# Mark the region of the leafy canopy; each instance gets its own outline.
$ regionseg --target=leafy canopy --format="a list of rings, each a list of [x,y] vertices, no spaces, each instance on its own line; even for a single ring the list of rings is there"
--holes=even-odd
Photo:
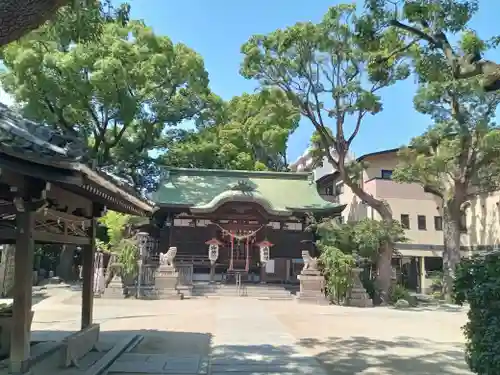
[[[265,90],[255,94],[244,94],[220,105],[213,123],[192,131],[174,132],[171,143],[167,146],[168,150],[162,158],[162,162],[170,166],[204,168],[218,168],[242,170],[283,170],[287,167],[286,152],[286,145],[289,137],[298,126],[300,116],[298,112],[289,100],[278,90]]]
[[[96,164],[120,175],[132,174],[137,186],[143,184],[141,173],[146,168],[148,151],[161,146],[162,136],[166,127],[176,125],[185,120],[197,118],[204,110],[208,88],[208,76],[201,56],[183,44],[174,44],[167,36],[158,36],[141,21],[128,20],[129,7],[125,6],[111,14],[96,8],[84,8],[80,16],[87,20],[76,28],[72,21],[72,11],[63,7],[52,22],[22,39],[5,47],[2,56],[2,61],[6,69],[0,77],[4,89],[20,103],[25,114],[32,119],[58,127],[79,137],[83,137],[90,147],[90,157]],[[103,31],[93,38],[85,37],[98,27]]]
[[[322,149],[332,164],[336,165],[337,161],[329,153],[332,146],[342,159],[359,130],[363,118],[368,114],[375,114],[382,110],[382,102],[378,94],[379,90],[407,77],[409,73],[408,66],[399,62],[397,56],[383,64],[375,63],[380,55],[401,45],[402,39],[395,30],[387,30],[378,38],[378,51],[367,51],[364,39],[360,36],[359,29],[366,20],[357,16],[355,5],[338,5],[330,9],[319,24],[308,22],[277,30],[269,34],[253,36],[241,49],[245,56],[241,71],[242,75],[247,78],[257,79],[265,87],[277,87],[285,92],[290,99],[300,110],[301,114],[310,120],[320,137]]]

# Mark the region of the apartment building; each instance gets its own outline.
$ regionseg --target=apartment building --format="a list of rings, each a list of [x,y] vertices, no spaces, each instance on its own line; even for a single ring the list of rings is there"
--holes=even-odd
[[[418,285],[423,292],[429,284],[427,277],[442,268],[443,234],[443,223],[441,205],[438,198],[424,191],[420,184],[400,184],[392,181],[392,173],[398,163],[397,153],[399,149],[392,149],[363,155],[356,160],[364,162],[367,166],[363,172],[362,183],[363,189],[376,198],[385,200],[391,208],[394,219],[399,220],[405,229],[408,242],[396,244],[396,255],[394,264],[406,270],[409,285]],[[495,193],[479,196],[468,202],[462,220],[463,226],[462,241],[462,257],[470,257],[473,252],[500,247],[500,191]],[[357,221],[365,218],[380,219],[378,213],[357,197],[341,180],[338,174],[331,167],[331,173],[322,173],[316,180],[319,192],[325,200],[347,205],[341,216],[343,221]]]

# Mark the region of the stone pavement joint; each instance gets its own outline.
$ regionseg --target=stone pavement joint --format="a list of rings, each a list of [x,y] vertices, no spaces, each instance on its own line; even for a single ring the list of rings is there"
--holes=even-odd
[[[134,373],[149,374],[207,374],[208,368],[208,358],[197,355],[192,355],[180,356],[182,355],[173,356],[162,354],[151,354],[129,353],[125,353],[118,358],[108,370],[109,374],[117,373],[126,374],[134,374]]]

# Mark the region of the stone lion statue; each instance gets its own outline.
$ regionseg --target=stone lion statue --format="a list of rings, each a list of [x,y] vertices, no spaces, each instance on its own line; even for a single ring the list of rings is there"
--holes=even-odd
[[[303,249],[302,253],[302,257],[304,262],[304,266],[302,270],[303,271],[307,270],[312,271],[317,271],[318,269],[318,260],[315,256],[315,258],[311,257],[309,251]]]
[[[170,247],[166,253],[160,253],[160,265],[174,268],[174,260],[177,252],[177,248],[175,247]]]

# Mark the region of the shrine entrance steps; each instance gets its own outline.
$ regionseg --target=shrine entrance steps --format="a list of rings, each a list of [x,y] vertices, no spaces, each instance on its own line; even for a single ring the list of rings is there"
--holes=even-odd
[[[192,293],[193,297],[210,297],[214,298],[221,297],[245,297],[258,299],[285,300],[290,300],[296,298],[293,294],[283,286],[279,285],[265,284],[248,284],[244,283],[240,286],[232,284],[224,284],[216,283],[212,284],[199,282],[201,283],[194,283]]]

